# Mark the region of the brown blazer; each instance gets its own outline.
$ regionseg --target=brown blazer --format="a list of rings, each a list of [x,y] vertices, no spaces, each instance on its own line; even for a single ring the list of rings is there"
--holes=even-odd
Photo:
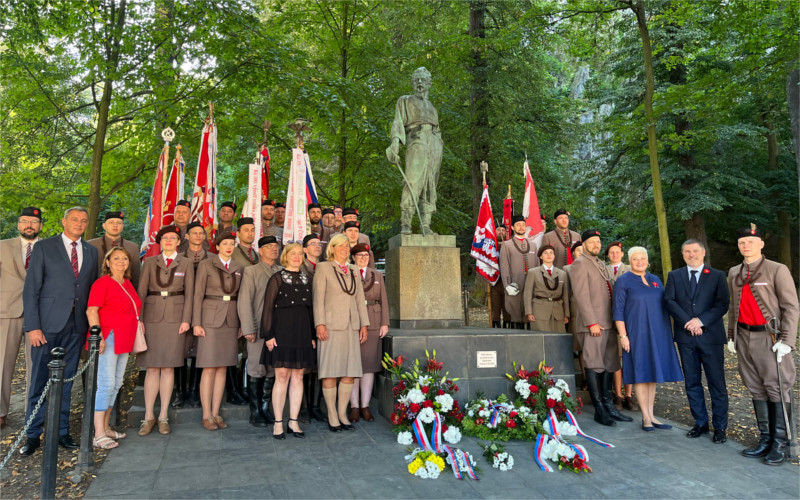
[[[798,317],[799,313],[798,302],[794,280],[786,265],[764,258],[759,272],[749,280],[751,291],[764,317],[768,322],[773,316],[778,318],[779,326],[783,343],[793,348],[795,347],[798,333]],[[728,316],[728,338],[733,340],[737,327],[741,295],[743,286],[737,284],[737,278],[744,264],[740,264],[730,269],[728,276],[728,284],[731,300]],[[755,269],[759,262],[750,265],[751,269]]]
[[[590,325],[597,324],[608,331],[613,327],[612,314],[612,302],[609,287],[613,290],[614,280],[609,277],[604,264],[595,257],[583,255],[571,264],[569,277],[570,281],[569,285],[574,295],[577,306],[577,311],[580,316],[580,323],[576,325],[576,332],[588,332]]]
[[[0,319],[21,318],[23,314],[23,305],[22,294],[27,273],[22,256],[22,244],[20,236],[0,241]]]
[[[267,284],[271,276],[282,268],[277,262],[270,267],[264,261],[260,261],[256,264],[244,268],[238,295],[237,310],[243,335],[258,334],[264,307]]]
[[[301,270],[304,272],[313,280],[316,270],[315,266],[310,263],[307,259],[304,259],[303,263],[301,266]],[[318,261],[317,266],[319,263]]]
[[[373,268],[367,267],[364,280],[362,278],[362,284],[364,291],[365,301],[368,302],[367,307],[370,325],[370,329],[378,330],[380,326],[389,325],[389,310],[384,279],[383,274]],[[379,302],[376,304],[368,304],[375,301]]]
[[[568,229],[566,235],[557,229],[555,229],[544,234],[541,243],[540,247],[549,244],[555,248],[555,257],[554,266],[562,270],[567,264],[567,253],[574,242],[581,241],[580,235],[576,232]]]
[[[212,328],[219,328],[225,326],[237,329],[240,325],[237,307],[237,298],[242,279],[243,267],[231,258],[228,270],[217,256],[200,262],[197,272],[194,295],[193,319],[192,324]],[[225,300],[209,298],[209,296],[223,297],[228,296],[230,300]],[[220,277],[220,271],[224,284],[225,290]]]
[[[194,290],[195,274],[193,263],[179,253],[168,269],[162,254],[147,258],[144,262],[137,290],[143,305],[142,316],[143,321],[150,323],[162,321],[176,323],[192,323],[192,295]],[[184,295],[177,295],[165,297],[158,295],[148,295],[148,292],[163,292],[184,292]],[[158,283],[159,280],[166,285],[163,289]],[[171,274],[173,281],[169,284]]]
[[[631,269],[630,265],[624,263],[620,263],[615,275],[614,272],[613,265],[609,264],[606,265],[607,272],[612,279],[616,280],[620,276]]]
[[[324,325],[330,330],[338,331],[345,330],[349,324],[357,329],[361,327],[370,325],[369,315],[366,307],[362,282],[357,268],[353,264],[349,266],[348,276],[344,276],[337,262],[318,262],[313,281],[313,309],[315,326]],[[351,273],[355,273],[355,295],[349,295],[342,290],[337,273],[349,287]]]
[[[131,278],[131,282],[136,289],[139,282],[141,269],[140,250],[136,244],[121,237],[117,242],[118,247],[121,241],[122,246],[128,253],[131,260],[130,264]],[[102,271],[103,261],[108,250],[112,249],[113,241],[104,235],[86,242],[98,249],[98,277],[102,275]]]
[[[237,244],[232,255],[232,259],[244,268],[253,265],[257,264],[260,260],[260,256],[257,250],[253,249],[252,253],[253,257],[251,261],[247,251],[241,244]]]
[[[532,314],[538,320],[546,321],[550,319],[561,320],[570,316],[569,293],[569,286],[566,272],[555,267],[552,270],[553,275],[549,276],[543,265],[529,271],[527,275],[524,290],[524,303],[526,316]],[[551,290],[546,286],[546,282],[555,290]]]

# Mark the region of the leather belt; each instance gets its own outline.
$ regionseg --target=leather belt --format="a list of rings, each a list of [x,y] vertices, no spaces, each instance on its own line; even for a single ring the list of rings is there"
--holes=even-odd
[[[746,323],[738,322],[737,321],[738,327],[753,332],[766,332],[767,330],[767,326],[765,325],[747,325]]]
[[[236,301],[237,299],[237,295],[226,295],[222,296],[212,295],[205,295],[203,299],[219,300],[227,302],[232,301]]]
[[[542,297],[536,296],[533,298],[540,300],[545,300],[551,302],[560,302],[563,300],[561,299],[555,299],[547,297]]]
[[[365,300],[366,305],[380,305],[382,301],[378,300]]]
[[[165,298],[171,296],[177,296],[184,295],[184,291],[148,291],[148,296],[160,296]]]

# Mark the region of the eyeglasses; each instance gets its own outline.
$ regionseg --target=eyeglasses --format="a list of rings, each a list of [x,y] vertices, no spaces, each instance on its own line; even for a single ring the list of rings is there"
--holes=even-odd
[[[356,256],[354,257],[359,258],[369,258],[369,253],[359,253],[354,255]]]
[[[28,225],[32,226],[34,225],[41,224],[41,220],[18,220],[18,224],[23,226]]]
[[[162,236],[161,240],[164,241],[177,241],[179,237],[175,236]]]
[[[322,246],[321,243],[317,242],[310,242],[305,246],[309,246],[318,247]]]

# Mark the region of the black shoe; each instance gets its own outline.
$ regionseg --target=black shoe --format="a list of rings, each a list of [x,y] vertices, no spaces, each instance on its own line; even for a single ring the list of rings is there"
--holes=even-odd
[[[726,431],[722,429],[715,429],[714,434],[712,440],[715,444],[719,444],[724,443],[727,441]]]
[[[185,363],[184,366],[179,367],[174,370],[174,381],[175,395],[170,407],[175,408],[182,408],[184,407],[187,394],[186,388],[187,382],[187,371]]]
[[[227,395],[226,401],[230,404],[242,406],[247,404],[247,400],[241,397],[237,389],[236,384],[237,370],[235,366],[228,366],[226,372],[226,378],[225,391]]]
[[[69,434],[65,434],[67,435],[60,436],[58,442],[59,446],[69,450],[77,449],[80,447],[79,443],[74,440]]]
[[[294,431],[291,427],[287,426],[286,432],[289,434],[293,434],[295,438],[305,438],[305,433],[302,431]],[[297,419],[291,419],[290,417],[289,422],[293,421],[297,422]]]
[[[341,429],[349,431],[354,431],[356,430],[354,426],[351,424],[347,424],[341,423],[340,425]]]
[[[774,433],[770,423],[773,411],[773,408],[769,405],[767,401],[759,400],[753,400],[753,402],[759,435],[759,441],[756,446],[742,450],[741,454],[746,457],[751,458],[760,458],[766,456],[769,452]]]
[[[342,427],[341,425],[337,426],[332,426],[329,424],[328,423],[328,428],[330,432],[338,432],[342,431]]]
[[[600,424],[606,426],[613,426],[617,424],[608,414],[603,404],[602,400],[600,382],[601,384],[601,374],[593,371],[594,370],[586,370],[586,382],[589,394],[595,411],[594,420]]]
[[[274,434],[274,428],[273,431],[273,438],[277,440],[284,440],[286,437],[286,433],[284,432],[279,433],[281,434]],[[274,422],[275,424],[280,423],[282,424],[283,421],[281,419],[280,421],[276,421]]]
[[[34,454],[36,450],[40,447],[40,438],[37,437],[35,438],[28,437],[25,444],[20,448],[20,454],[24,456],[29,456]]]
[[[767,403],[770,407],[770,427],[773,431],[773,438],[770,444],[770,450],[763,460],[766,465],[777,466],[782,465],[789,457],[789,442],[786,422],[787,418],[791,423],[791,411],[788,404],[786,404],[786,417],[785,419],[783,404],[771,401]]]
[[[492,321],[492,328],[500,328],[501,326],[501,325],[500,321]]]
[[[311,417],[318,421],[323,422],[327,419],[321,410],[322,409],[318,406],[313,406],[310,411],[310,413]]]
[[[709,428],[707,424],[705,425],[695,425],[691,430],[687,432],[686,436],[690,438],[697,438],[704,434],[706,434],[709,432]],[[715,436],[717,431],[715,429]]]

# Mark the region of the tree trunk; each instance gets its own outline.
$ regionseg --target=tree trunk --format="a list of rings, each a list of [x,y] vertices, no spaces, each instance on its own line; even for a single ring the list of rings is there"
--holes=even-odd
[[[790,70],[786,79],[786,85],[787,101],[791,123],[794,150],[798,176],[798,187],[800,193],[800,69],[795,68],[798,61],[794,61],[789,68]],[[798,279],[795,280],[798,285],[798,290],[800,290],[800,266],[798,266]]]
[[[653,112],[654,76],[650,38],[643,0],[637,0],[630,6],[636,16],[638,28],[642,42],[646,80],[646,87],[644,99],[644,106],[647,123],[648,141],[648,147],[653,188],[653,194],[658,226],[662,266],[662,272],[665,277],[672,269],[669,238],[666,214],[663,198],[658,157],[658,148],[656,136],[656,119]]]
[[[472,45],[469,70],[472,78],[470,96],[470,167],[473,189],[473,212],[476,217],[479,211],[482,192],[482,174],[480,170],[480,163],[488,159],[490,144],[490,133],[488,113],[488,86],[487,63],[485,57],[485,17],[487,4],[485,0],[470,1],[469,8],[469,36],[475,39]]]
[[[347,135],[346,131],[347,121],[347,109],[343,107],[341,111],[339,129],[340,138],[338,160],[338,175],[339,179],[338,194],[339,204],[343,207],[346,203],[346,187],[345,183],[347,164]],[[343,12],[341,26],[340,70],[340,74],[342,81],[346,81],[349,70],[348,63],[348,47],[349,43],[348,34],[348,20],[349,14],[348,9],[350,5],[346,2],[342,2]],[[345,95],[341,95],[343,100]]]
[[[791,250],[791,230],[788,213],[780,207],[777,207],[776,213],[779,226],[778,241],[778,261],[786,265],[791,271],[792,267]],[[767,166],[768,171],[778,169],[778,164],[779,148],[776,130],[774,126],[766,113],[761,114],[762,125],[768,130],[764,133],[767,140],[768,157]]]

